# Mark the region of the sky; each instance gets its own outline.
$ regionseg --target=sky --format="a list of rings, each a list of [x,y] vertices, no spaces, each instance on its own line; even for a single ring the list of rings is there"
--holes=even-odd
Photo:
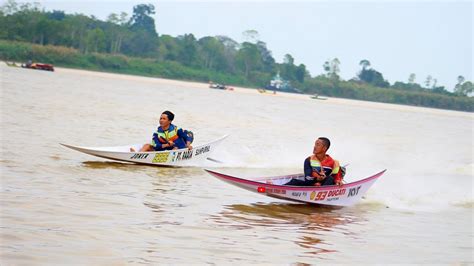
[[[193,0],[157,1],[117,0],[83,1],[36,0],[45,10],[62,10],[68,13],[80,13],[94,16],[103,20],[111,13],[127,12],[131,17],[134,5],[152,3],[155,7],[156,13],[154,17],[158,34],[166,34],[176,36],[191,33],[197,38],[208,36],[225,35],[239,42],[245,41],[242,33],[247,30],[256,30],[259,34],[259,39],[267,44],[277,62],[282,62],[285,54],[293,55],[296,64],[305,64],[312,76],[323,74],[323,63],[329,59],[338,58],[341,63],[341,77],[346,80],[355,77],[360,69],[359,62],[363,59],[369,60],[373,69],[381,72],[392,85],[395,81],[407,82],[410,74],[415,73],[417,83],[423,84],[429,74],[448,90],[452,91],[460,74],[468,80],[473,81],[473,21],[474,1],[443,1],[409,0],[389,1],[359,0],[331,1],[315,0],[285,1],[265,0],[253,1],[211,0],[205,1]],[[7,0],[0,0],[1,4]]]

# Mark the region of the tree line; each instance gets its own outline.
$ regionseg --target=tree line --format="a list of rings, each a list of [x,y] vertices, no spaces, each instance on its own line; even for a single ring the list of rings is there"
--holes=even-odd
[[[437,83],[436,78],[428,76],[422,84],[416,83],[416,74],[410,74],[406,82],[396,81],[393,85],[385,80],[382,73],[371,67],[370,61],[364,59],[359,62],[361,68],[354,78],[346,81],[339,77],[341,63],[337,58],[329,59],[322,65],[323,73],[313,77],[303,64],[296,65],[294,57],[286,53],[282,63],[277,63],[266,43],[260,40],[258,32],[250,30],[243,33],[245,41],[240,43],[224,35],[203,37],[198,39],[192,34],[186,34],[175,37],[157,33],[153,16],[156,12],[153,4],[141,4],[134,6],[131,16],[124,12],[119,14],[111,13],[105,21],[100,20],[93,16],[87,16],[80,14],[67,14],[60,10],[44,11],[38,3],[18,3],[13,0],[8,0],[0,9],[0,39],[10,42],[0,44],[0,57],[6,60],[25,60],[38,55],[38,51],[43,51],[44,58],[48,58],[41,48],[31,48],[36,46],[48,47],[53,46],[60,49],[49,49],[49,58],[55,58],[51,63],[70,65],[78,65],[73,62],[67,63],[65,51],[84,63],[83,67],[95,65],[104,70],[120,72],[132,72],[138,74],[151,74],[164,77],[199,80],[204,81],[213,80],[217,82],[257,87],[265,86],[273,76],[277,73],[303,92],[325,94],[330,96],[429,106],[443,108],[472,111],[472,97],[466,97],[472,94],[474,87],[471,81],[467,81],[460,75],[453,93]],[[140,71],[131,70],[130,60],[141,60],[152,69],[140,68]],[[18,50],[11,42],[29,43],[33,45],[28,52]],[[170,66],[175,70],[172,74],[161,66]],[[411,96],[421,99],[425,97],[426,101],[410,100]],[[50,55],[55,53],[63,53],[63,57]],[[451,98],[469,98],[455,101]]]

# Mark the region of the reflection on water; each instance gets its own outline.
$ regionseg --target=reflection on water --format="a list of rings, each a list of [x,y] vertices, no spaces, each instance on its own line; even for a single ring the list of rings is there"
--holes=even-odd
[[[157,174],[157,176],[161,176],[165,177],[176,173],[183,174],[193,174],[198,172],[202,172],[201,168],[193,167],[187,167],[161,166],[156,166],[141,164],[130,163],[126,162],[104,161],[82,161],[82,166],[92,169],[116,169],[134,172],[140,171]]]
[[[239,230],[245,230],[257,227],[262,227],[276,233],[270,233],[276,238],[286,234],[297,235],[292,242],[304,249],[309,249],[303,253],[310,254],[318,254],[332,252],[337,252],[337,250],[328,248],[333,245],[324,239],[326,235],[335,234],[340,234],[351,235],[347,225],[358,222],[364,221],[363,215],[364,211],[359,210],[356,216],[350,209],[330,206],[320,206],[305,204],[273,203],[258,203],[246,205],[244,204],[226,205],[224,210],[217,215],[211,216],[210,220],[220,226],[227,227]]]
[[[127,163],[123,163],[108,161],[84,161],[86,162],[82,162],[83,166],[88,168],[95,169],[118,168],[116,169],[133,169],[130,167],[136,165],[137,164]]]
[[[322,206],[303,204],[273,203],[257,203],[248,205],[239,204],[226,206],[224,211],[220,214],[224,217],[230,218],[241,223],[246,226],[253,227],[253,226],[280,227],[288,228],[288,226],[298,226],[303,225],[306,227],[313,227],[322,230],[326,230],[334,225],[341,224],[340,213],[336,212],[340,207]]]
[[[172,176],[176,174],[181,175],[187,175],[194,174],[198,172],[201,172],[200,168],[187,167],[187,168],[176,167],[162,166],[154,166],[124,162],[106,161],[86,161],[82,162],[82,166],[86,168],[95,169],[113,169],[126,171],[131,172],[138,172],[146,174],[150,176],[157,177],[168,177]]]
[[[150,225],[154,228],[160,228],[165,225],[181,225],[184,219],[177,219],[176,216],[180,209],[186,208],[189,204],[188,198],[192,195],[193,186],[192,181],[201,176],[206,176],[205,172],[199,168],[188,167],[184,168],[178,167],[161,167],[123,162],[105,161],[85,161],[80,164],[81,167],[87,168],[90,178],[101,176],[117,176],[114,178],[102,178],[108,180],[109,184],[118,179],[122,180],[122,184],[126,184],[130,188],[136,188],[143,192],[142,198],[138,199],[151,213]],[[118,194],[118,192],[113,193]]]
[[[183,222],[183,217],[180,213],[180,210],[185,209],[192,203],[192,200],[188,200],[194,195],[189,192],[194,190],[194,186],[193,181],[201,176],[206,174],[201,169],[197,168],[160,167],[146,166],[141,166],[147,168],[142,173],[150,177],[150,184],[143,198],[143,205],[149,208],[152,212],[154,217],[151,221],[156,227],[160,227],[164,225],[181,225]]]

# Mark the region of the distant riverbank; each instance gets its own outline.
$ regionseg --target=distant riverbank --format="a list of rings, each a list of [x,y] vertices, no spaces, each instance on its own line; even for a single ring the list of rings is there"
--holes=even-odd
[[[253,95],[265,98],[279,98],[294,99],[309,102],[313,102],[318,105],[322,104],[341,105],[354,107],[369,108],[380,110],[404,111],[446,116],[453,115],[458,116],[462,113],[454,110],[445,110],[434,108],[411,106],[396,104],[384,103],[332,97],[328,98],[327,101],[320,101],[312,99],[310,95],[294,93],[278,92],[276,94],[270,93],[261,93],[253,88],[237,86],[232,86],[232,90],[221,91],[230,94],[235,93]],[[190,81],[151,77],[136,75],[106,72],[91,70],[72,68],[60,67],[56,67],[56,72],[61,73],[65,73],[87,77],[106,78],[116,80],[122,80],[125,82],[142,82],[154,84],[157,86],[172,86],[178,88],[190,88],[194,89],[220,91],[218,90],[209,88],[209,84],[205,82]],[[465,113],[467,118],[471,117],[471,113]],[[33,70],[25,69],[25,71],[41,71],[39,70]],[[18,67],[21,64],[16,61]]]
[[[94,53],[84,54],[75,49],[71,48],[49,45],[45,46],[28,43],[0,40],[0,60],[23,62],[29,60],[52,64],[56,66],[106,72],[189,81],[205,82],[214,81],[221,83],[250,88],[258,88],[262,85],[249,82],[242,76],[226,74],[206,69],[199,69],[184,66],[177,62],[171,61],[160,61],[152,59],[131,57],[120,55]],[[397,90],[390,88],[375,88],[371,86],[362,84],[356,84],[346,81],[330,82],[308,82],[302,90],[308,94],[322,94],[332,97],[345,98],[368,101],[409,105],[470,112],[474,112],[474,99],[470,97],[444,95],[426,92]]]

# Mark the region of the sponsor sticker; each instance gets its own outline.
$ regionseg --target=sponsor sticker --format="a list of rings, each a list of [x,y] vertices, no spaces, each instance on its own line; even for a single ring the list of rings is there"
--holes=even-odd
[[[358,194],[359,190],[362,187],[360,186],[352,188],[351,189],[350,187],[349,192],[347,196],[348,197],[356,196]]]
[[[169,152],[164,152],[166,153],[157,153],[153,159],[152,162],[155,163],[164,163],[166,162],[169,155]]]
[[[210,151],[210,146],[208,145],[209,146],[202,147],[198,149],[196,149],[195,156],[205,153]]]
[[[340,196],[345,194],[346,190],[347,189],[341,188],[343,189],[338,189],[326,191],[318,191],[320,192],[313,191],[310,195],[310,199],[316,201],[321,201],[326,199],[326,197],[328,201],[337,199],[336,197]]]
[[[147,158],[149,154],[147,153],[137,153],[133,154],[130,158],[131,159],[145,159]]]
[[[267,188],[266,191],[267,193],[276,194],[280,194],[284,195],[286,194],[286,190],[285,189],[271,188]]]
[[[174,152],[172,153],[172,157],[171,161],[173,162],[185,160],[191,159],[193,155],[193,150],[185,150],[187,151]]]

